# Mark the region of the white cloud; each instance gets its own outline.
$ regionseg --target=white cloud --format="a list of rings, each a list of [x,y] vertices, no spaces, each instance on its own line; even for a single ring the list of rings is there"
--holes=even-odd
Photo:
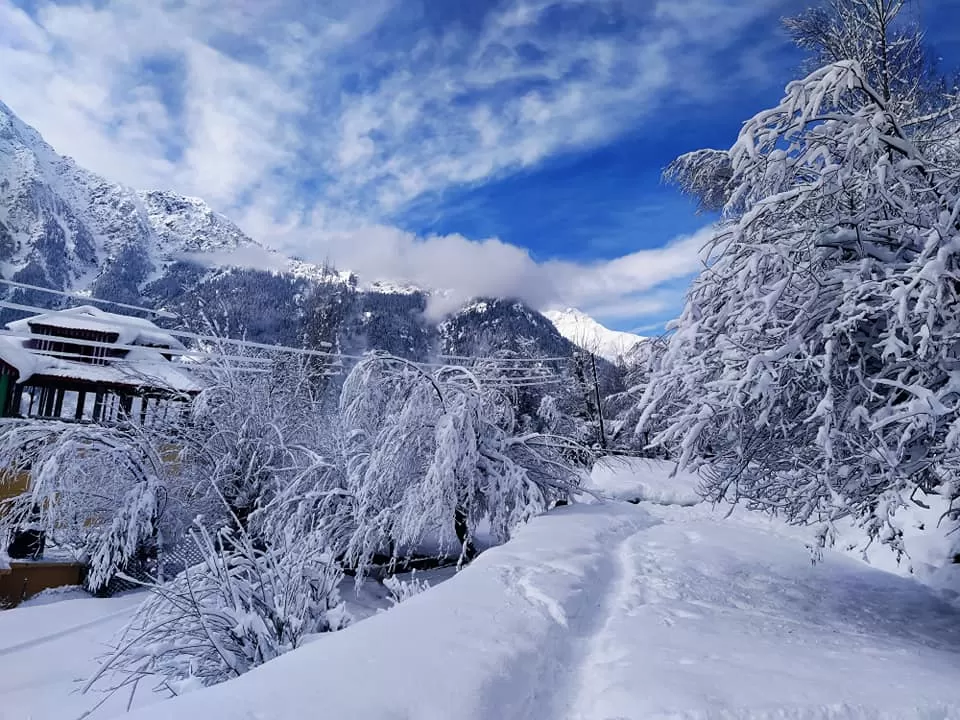
[[[679,96],[722,92],[720,70],[710,64],[711,55],[737,42],[737,31],[785,0],[653,0],[625,4],[608,0],[511,0],[469,30],[460,24],[413,27],[393,0],[331,0],[321,3],[186,0],[172,4],[134,0],[81,0],[64,5],[42,0],[30,16],[7,0],[0,2],[0,97],[60,151],[109,178],[142,188],[158,187],[203,197],[258,239],[311,259],[329,259],[369,277],[391,277],[425,285],[456,288],[458,295],[501,294],[521,296],[539,306],[570,304],[620,317],[630,302],[652,314],[677,300],[662,285],[695,272],[698,236],[602,263],[535,262],[524,249],[493,239],[474,242],[459,236],[417,238],[384,225],[389,215],[420,195],[487,180],[537,164],[560,153],[601,144],[645,122],[659,122],[658,110]],[[175,65],[172,77],[151,77],[144,68],[158,59]],[[576,22],[550,20],[560,11],[596,23],[598,32],[583,32]],[[616,21],[617,33],[602,30]]]
[[[99,173],[136,185],[163,183],[208,198],[222,210],[246,201],[248,192],[281,170],[287,183],[324,178],[310,186],[320,202],[347,208],[367,221],[376,220],[422,193],[477,181],[538,163],[556,153],[601,143],[642,122],[654,122],[662,104],[686,93],[719,91],[721,70],[710,65],[712,54],[737,42],[737,30],[787,0],[654,0],[626,5],[612,0],[515,0],[490,13],[469,33],[458,24],[391,31],[407,11],[390,14],[398,0],[330,1],[304,6],[286,1],[222,3],[200,0],[177,3],[144,3],[132,0],[62,4],[41,0],[34,19],[5,0],[0,0],[1,97],[58,148]],[[160,56],[180,62],[182,107],[164,106],[161,84],[144,77],[142,64]],[[572,27],[581,16],[572,14],[566,24],[549,18],[560,11],[581,14],[600,28],[596,33]],[[183,152],[170,153],[171,138]],[[375,44],[367,34],[381,29]],[[619,22],[616,33],[602,29]]]
[[[33,18],[6,0],[0,0],[0,26],[11,30],[0,33],[0,97],[57,148],[91,170],[133,186],[169,188],[208,199],[217,209],[228,211],[247,202],[247,196],[274,173],[298,160],[304,140],[296,123],[311,110],[305,83],[312,73],[322,69],[324,54],[333,53],[363,30],[356,18],[377,16],[378,1],[327,19],[322,33],[308,35],[296,21],[270,16],[268,3],[143,3],[133,0],[70,4],[40,3]],[[177,64],[173,78],[150,78],[144,67],[157,59]],[[241,43],[244,37],[256,38],[246,52],[228,53],[222,46]],[[177,96],[176,107],[165,102],[164,91]]]
[[[179,255],[178,259],[210,267],[228,266],[250,268],[279,272],[289,271],[289,259],[285,256],[262,246],[254,245],[245,245],[231,250],[218,250],[211,252],[194,253],[188,252]]]
[[[456,234],[422,238],[389,226],[370,226],[348,231],[318,234],[294,223],[282,228],[272,225],[267,238],[275,247],[293,249],[307,247],[302,234],[313,232],[306,259],[316,262],[330,261],[336,266],[353,270],[363,279],[378,279],[442,290],[432,298],[429,313],[436,318],[460,307],[465,301],[478,296],[502,296],[519,298],[539,309],[576,307],[599,318],[613,320],[661,317],[679,307],[684,291],[684,282],[703,267],[702,248],[712,233],[709,226],[689,236],[678,238],[664,247],[639,251],[613,260],[589,263],[562,261],[536,262],[526,250],[493,238],[477,242]],[[274,267],[273,261],[257,254],[252,258],[236,254],[229,256],[229,263],[257,267]]]

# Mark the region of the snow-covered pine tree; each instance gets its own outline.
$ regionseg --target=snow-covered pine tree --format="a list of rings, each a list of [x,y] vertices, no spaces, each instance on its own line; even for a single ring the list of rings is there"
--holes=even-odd
[[[960,174],[940,130],[954,122],[951,97],[901,93],[896,88],[916,64],[893,65],[903,41],[893,22],[903,3],[890,0],[846,0],[836,4],[859,9],[851,29],[863,35],[860,54],[884,54],[876,63],[842,59],[790,84],[781,103],[748,121],[729,154],[729,180],[714,171],[724,164],[711,152],[699,181],[694,160],[686,163],[682,186],[717,188],[703,177],[719,178],[725,200],[724,218],[713,235],[709,267],[693,285],[662,363],[643,396],[638,432],[662,425],[652,443],[672,449],[684,464],[703,466],[708,498],[742,500],[802,523],[853,515],[862,520],[871,535],[897,546],[900,540],[890,516],[914,492],[954,491],[960,463],[960,282]]]

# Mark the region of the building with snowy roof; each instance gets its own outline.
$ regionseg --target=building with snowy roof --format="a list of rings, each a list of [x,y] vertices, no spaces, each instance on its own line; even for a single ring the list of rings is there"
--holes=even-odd
[[[104,311],[91,305],[44,313],[7,323],[7,332],[0,335],[0,415],[107,423],[122,420],[145,422],[166,415],[177,402],[187,400],[202,388],[186,367],[173,359],[184,347],[175,337],[148,320]]]

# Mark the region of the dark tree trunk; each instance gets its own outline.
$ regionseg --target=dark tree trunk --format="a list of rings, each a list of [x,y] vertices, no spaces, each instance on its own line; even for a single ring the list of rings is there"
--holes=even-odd
[[[471,561],[477,554],[472,540],[469,536],[469,531],[467,513],[462,507],[457,507],[455,511],[454,524],[456,535],[462,547],[462,556],[465,561]]]

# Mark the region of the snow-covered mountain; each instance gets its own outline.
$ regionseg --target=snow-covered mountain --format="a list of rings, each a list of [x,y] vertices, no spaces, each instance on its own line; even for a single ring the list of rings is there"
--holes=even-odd
[[[578,346],[614,363],[630,356],[632,350],[647,338],[631,333],[609,329],[579,310],[569,308],[562,311],[548,311],[543,313],[563,336]]]
[[[23,122],[0,101],[0,274],[7,279],[59,289],[93,290],[100,296],[115,299],[135,298],[143,284],[162,275],[165,269],[185,253],[230,252],[242,246],[258,246],[233,223],[200,200],[162,191],[138,191],[110,181],[78,166],[72,159],[58,154],[35,130]]]
[[[351,353],[377,347],[413,359],[426,359],[438,353],[485,354],[502,351],[545,356],[572,355],[574,346],[561,335],[573,327],[569,322],[552,325],[543,316],[513,299],[480,298],[439,324],[426,313],[430,291],[410,285],[386,282],[282,256],[251,238],[226,217],[213,211],[204,201],[164,191],[138,191],[110,181],[77,165],[73,159],[62,156],[0,101],[0,278],[61,290],[88,292],[97,298],[168,310],[188,324],[202,317],[214,320],[222,332],[274,344],[327,343]],[[636,337],[609,331],[594,323],[591,333],[602,338],[601,354],[614,359],[631,346]],[[22,304],[48,307],[59,301],[46,293],[0,286],[0,297]],[[0,324],[23,314],[0,312]],[[632,342],[610,340],[623,335]],[[578,332],[567,336],[577,343]]]

